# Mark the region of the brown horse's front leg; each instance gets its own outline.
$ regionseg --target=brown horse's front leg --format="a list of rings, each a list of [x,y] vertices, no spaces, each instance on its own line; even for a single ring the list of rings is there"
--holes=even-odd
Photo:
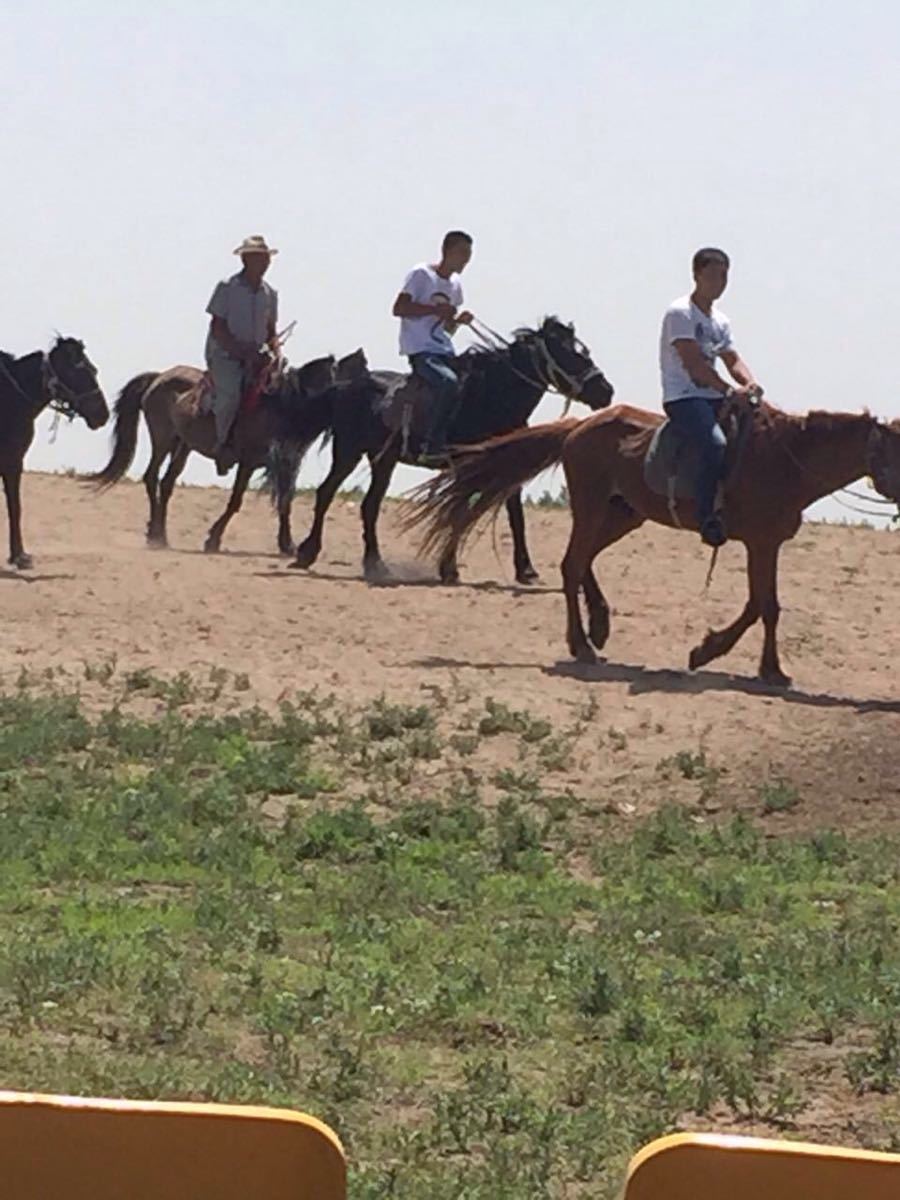
[[[777,569],[780,544],[776,544],[767,548],[760,556],[757,587],[764,628],[764,643],[759,672],[760,678],[766,682],[778,687],[790,687],[792,680],[780,667],[777,644],[777,628],[780,612],[780,607],[777,590]]]
[[[711,661],[728,653],[745,633],[758,619],[761,613],[758,579],[759,574],[758,551],[753,547],[747,546],[747,565],[749,596],[746,604],[740,615],[733,623],[721,630],[709,630],[701,643],[691,651],[689,658],[689,670],[697,670]]]
[[[777,650],[776,631],[779,612],[776,582],[779,543],[768,543],[761,545],[750,545],[747,549],[747,565],[749,589],[748,600],[741,614],[730,626],[718,631],[710,630],[700,645],[691,652],[689,660],[690,669],[695,670],[730,651],[747,630],[762,616],[765,629],[765,640],[759,675],[765,681],[777,686],[789,686],[791,680],[781,671]]]

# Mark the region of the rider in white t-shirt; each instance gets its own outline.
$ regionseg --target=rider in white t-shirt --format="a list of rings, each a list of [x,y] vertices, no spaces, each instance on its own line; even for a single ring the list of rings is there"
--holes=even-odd
[[[394,303],[393,315],[401,319],[400,352],[408,357],[413,371],[428,383],[434,399],[434,407],[422,448],[421,459],[440,463],[446,459],[448,433],[459,407],[460,397],[459,377],[454,364],[455,352],[451,338],[459,325],[471,323],[472,313],[459,311],[463,298],[459,276],[471,258],[473,240],[469,234],[458,230],[447,233],[443,240],[441,259],[436,265],[420,264],[409,272]]]
[[[722,399],[734,396],[761,396],[763,390],[733,345],[729,319],[714,305],[727,286],[730,263],[727,255],[719,249],[705,248],[693,255],[694,292],[672,303],[664,315],[660,343],[660,364],[664,410],[675,428],[702,449],[695,492],[701,536],[706,545],[720,546],[728,539],[722,522],[714,510],[717,489],[722,476],[727,441],[717,419]],[[730,385],[716,370],[716,360],[720,358],[737,386]]]

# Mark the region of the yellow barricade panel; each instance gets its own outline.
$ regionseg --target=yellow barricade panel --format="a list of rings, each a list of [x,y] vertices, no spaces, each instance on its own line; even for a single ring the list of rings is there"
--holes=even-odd
[[[346,1200],[346,1171],[343,1150],[334,1132],[315,1118],[288,1110],[227,1105],[124,1101],[0,1092],[0,1184],[4,1200],[237,1200]]]
[[[827,1200],[898,1200],[900,1196],[900,1156],[804,1143],[708,1134],[679,1134],[653,1141],[636,1155],[629,1166],[622,1200]]]

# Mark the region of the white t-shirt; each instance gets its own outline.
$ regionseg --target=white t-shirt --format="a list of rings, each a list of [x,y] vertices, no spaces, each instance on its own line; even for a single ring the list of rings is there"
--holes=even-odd
[[[696,384],[689,375],[674,344],[675,340],[688,339],[696,341],[705,360],[715,369],[716,359],[733,348],[730,323],[726,315],[713,307],[709,316],[693,302],[689,295],[672,302],[664,315],[660,341],[660,366],[663,396],[663,403],[691,397],[721,398],[722,393],[712,388]]]
[[[424,316],[401,318],[400,337],[400,353],[407,356],[426,352],[452,356],[455,352],[450,335],[441,319],[432,314]],[[410,295],[413,301],[424,304],[432,304],[443,300],[459,308],[462,304],[463,296],[459,275],[455,273],[445,280],[430,264],[422,264],[412,268],[399,291]]]

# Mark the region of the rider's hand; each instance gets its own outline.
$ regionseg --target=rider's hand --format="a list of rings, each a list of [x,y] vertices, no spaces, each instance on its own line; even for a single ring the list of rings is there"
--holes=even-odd
[[[457,325],[470,325],[475,318],[473,313],[467,310],[465,310],[455,315],[454,320]]]
[[[763,389],[757,383],[745,384],[732,387],[732,395],[740,399],[749,400],[757,399],[761,397],[763,393]]]
[[[432,306],[434,314],[443,320],[447,321],[455,319],[456,310],[456,306],[445,301],[439,301]]]

